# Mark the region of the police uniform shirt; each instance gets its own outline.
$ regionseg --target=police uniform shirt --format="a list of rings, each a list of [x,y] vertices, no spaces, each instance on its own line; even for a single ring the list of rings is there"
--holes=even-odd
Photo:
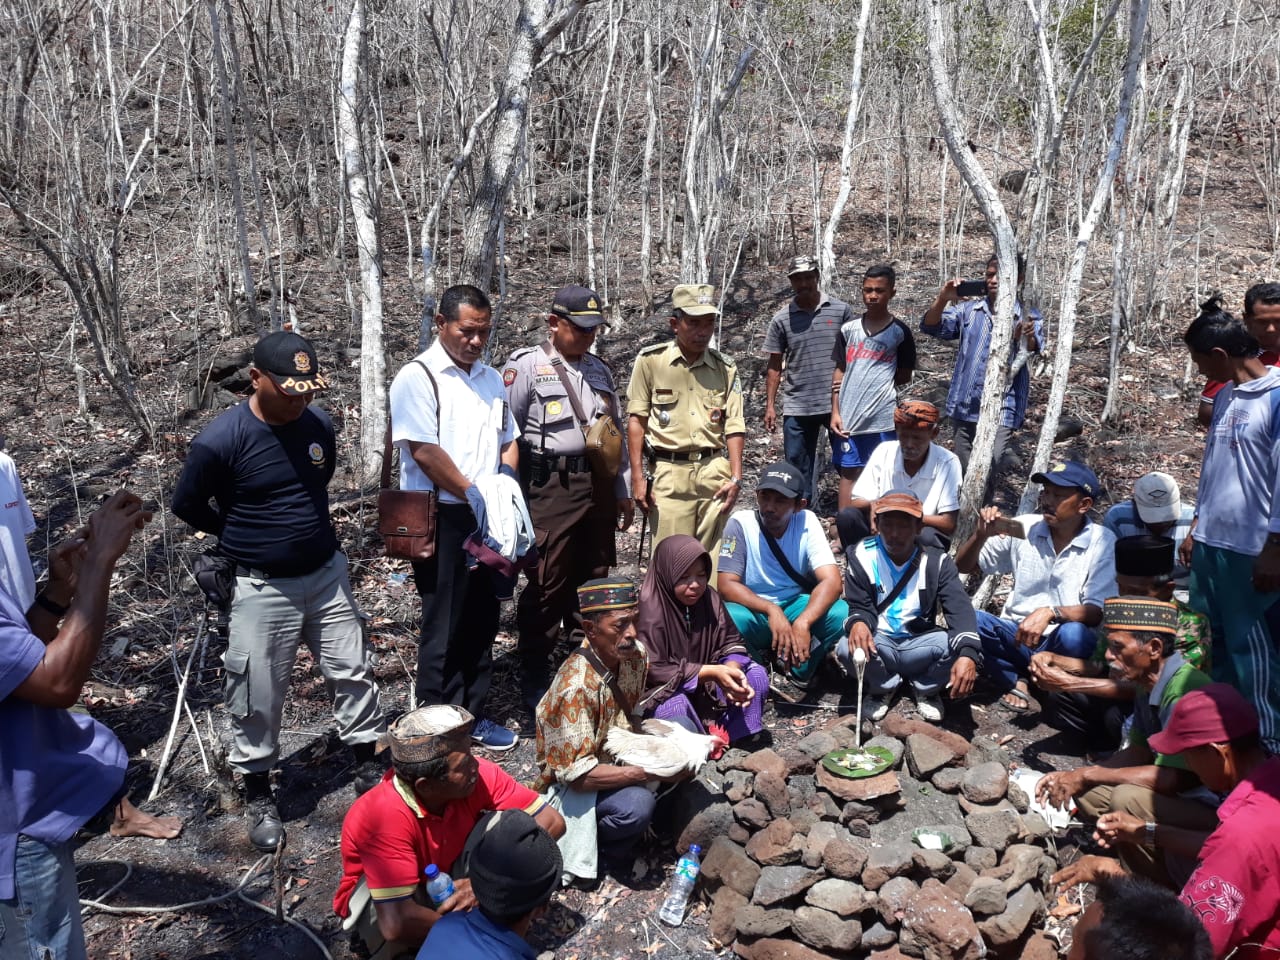
[[[400,489],[405,490],[432,490],[435,486],[410,455],[408,444],[412,441],[439,445],[449,456],[460,473],[470,481],[499,472],[502,447],[520,435],[509,410],[501,375],[492,367],[476,361],[468,373],[456,364],[437,338],[428,349],[402,368],[391,385],[390,398],[393,442],[400,448]],[[444,417],[440,417],[431,383],[418,361],[424,362],[434,376]],[[442,489],[438,499],[447,503],[467,502]]]
[[[511,412],[523,438],[533,452],[544,452],[550,456],[579,456],[585,453],[585,437],[563,384],[552,363],[555,353],[549,354],[543,344],[516,350],[508,361],[503,376]],[[585,352],[577,362],[563,359],[562,369],[577,395],[580,405],[590,424],[600,415],[620,416],[621,406],[609,367],[600,358]],[[618,498],[630,498],[630,465],[625,450],[625,430],[624,426],[624,453],[615,487]]]
[[[643,349],[637,357],[628,389],[627,413],[648,417],[646,435],[654,450],[670,452],[716,449],[724,446],[726,436],[745,433],[741,389],[734,363],[716,350],[709,349],[692,365],[684,357],[676,340]]]

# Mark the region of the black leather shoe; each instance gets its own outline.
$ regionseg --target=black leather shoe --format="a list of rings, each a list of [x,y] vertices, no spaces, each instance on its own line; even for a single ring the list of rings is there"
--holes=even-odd
[[[276,804],[269,795],[262,795],[248,801],[246,805],[246,814],[249,825],[248,837],[251,843],[259,851],[266,854],[273,854],[286,843],[286,832]]]

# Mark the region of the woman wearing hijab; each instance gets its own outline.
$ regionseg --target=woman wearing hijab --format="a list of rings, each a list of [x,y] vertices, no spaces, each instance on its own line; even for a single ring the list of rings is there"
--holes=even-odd
[[[692,722],[701,733],[706,722],[714,719],[723,724],[733,744],[761,733],[768,678],[765,669],[750,658],[718,593],[707,585],[712,569],[711,557],[696,538],[686,535],[672,535],[658,543],[640,593],[638,635],[649,656],[648,685],[639,705],[645,714],[668,720]]]

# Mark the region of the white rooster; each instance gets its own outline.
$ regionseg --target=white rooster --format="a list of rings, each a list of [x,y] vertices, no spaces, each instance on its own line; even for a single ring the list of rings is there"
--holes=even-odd
[[[621,763],[640,767],[655,777],[674,777],[685,771],[696,771],[707,759],[717,759],[729,744],[728,733],[720,726],[713,723],[707,725],[708,734],[695,734],[672,722],[650,717],[641,723],[642,733],[636,733],[618,726],[611,727],[606,737],[605,748]]]

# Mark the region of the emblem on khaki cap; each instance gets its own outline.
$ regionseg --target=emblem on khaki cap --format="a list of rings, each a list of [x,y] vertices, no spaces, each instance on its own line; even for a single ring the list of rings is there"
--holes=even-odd
[[[678,310],[689,316],[702,316],[718,314],[716,303],[714,287],[708,284],[683,284],[675,287],[672,292],[672,308]]]

